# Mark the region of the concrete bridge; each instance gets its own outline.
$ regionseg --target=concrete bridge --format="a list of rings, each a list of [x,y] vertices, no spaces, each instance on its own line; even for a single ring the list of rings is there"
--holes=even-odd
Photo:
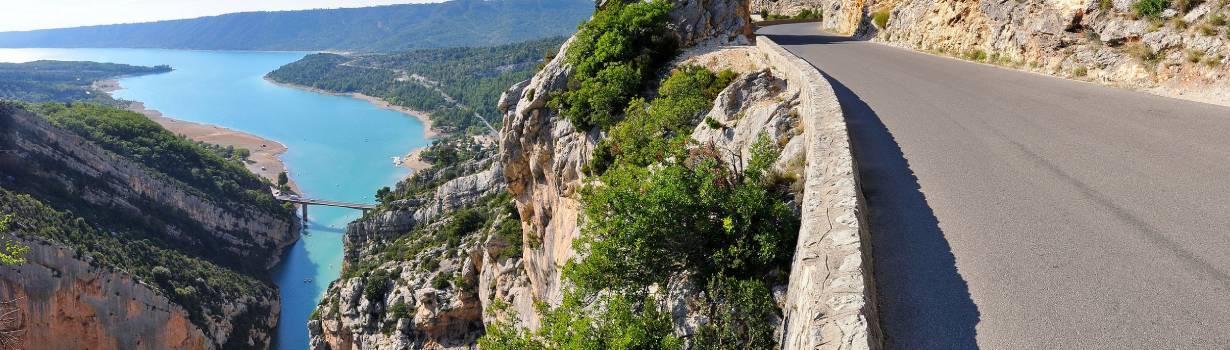
[[[320,199],[305,198],[291,195],[275,195],[276,199],[283,201],[295,203],[301,206],[303,220],[308,222],[308,205],[319,205],[355,209],[362,210],[365,215],[368,210],[376,209],[376,205],[372,204],[366,204],[345,202]]]

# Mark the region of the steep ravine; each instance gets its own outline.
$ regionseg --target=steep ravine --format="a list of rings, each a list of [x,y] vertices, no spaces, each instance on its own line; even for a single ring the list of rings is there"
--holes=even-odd
[[[269,283],[265,267],[275,264],[282,250],[296,238],[296,226],[290,212],[239,199],[211,196],[133,159],[122,157],[68,130],[57,128],[40,116],[8,103],[0,105],[0,189],[5,197],[0,209],[15,215],[11,234],[31,247],[28,264],[0,269],[0,299],[16,300],[25,332],[20,340],[29,348],[168,349],[265,348],[271,341],[270,331],[276,323],[280,305],[274,287]]]

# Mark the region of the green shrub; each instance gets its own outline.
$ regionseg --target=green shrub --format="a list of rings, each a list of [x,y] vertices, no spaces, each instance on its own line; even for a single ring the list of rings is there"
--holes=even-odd
[[[433,288],[438,289],[445,289],[449,287],[451,283],[450,279],[450,275],[445,273],[438,273],[433,279],[431,284]]]
[[[645,298],[618,296],[601,296],[593,303],[601,307],[588,307],[577,295],[567,294],[559,307],[551,308],[539,303],[538,310],[541,315],[541,326],[535,331],[520,329],[509,323],[500,321],[488,325],[485,335],[477,341],[480,348],[486,350],[557,350],[570,349],[683,350],[683,342],[673,335],[670,315],[656,308],[658,301],[652,298]]]
[[[653,77],[657,68],[675,56],[678,45],[673,36],[668,33],[666,27],[672,5],[664,0],[655,0],[651,2],[637,2],[629,4],[619,1],[608,2],[602,8],[598,9],[590,20],[581,26],[566,54],[567,59],[574,67],[567,89],[553,102],[578,130],[585,130],[597,126],[605,129],[614,123],[629,101],[641,91],[649,78]]]
[[[589,163],[589,170],[599,176],[613,164],[622,163],[645,166],[669,157],[671,149],[679,149],[679,145],[686,142],[700,114],[711,108],[713,99],[736,77],[736,73],[726,70],[715,74],[704,67],[689,65],[674,70],[660,85],[658,98],[649,103],[640,98],[632,100],[625,111],[625,120],[612,128],[608,137],[600,142]]]
[[[391,280],[387,271],[383,270],[376,270],[369,276],[365,282],[364,289],[364,297],[370,301],[378,301],[383,300],[389,289]]]
[[[1137,0],[1131,7],[1134,12],[1137,16],[1153,18],[1158,18],[1164,10],[1165,11],[1170,5],[1170,0]]]
[[[771,322],[778,313],[769,289],[762,282],[752,279],[739,279],[727,277],[716,277],[709,280],[704,295],[709,306],[701,311],[710,321],[698,327],[693,348],[698,349],[732,350],[753,349],[776,349],[774,337],[775,323]]]
[[[1073,68],[1072,75],[1078,77],[1083,77],[1087,76],[1088,72],[1088,68],[1086,67],[1078,67],[1074,69]]]
[[[823,18],[823,10],[803,9],[797,14],[792,19],[815,19],[819,20]]]
[[[798,226],[798,220],[777,194],[761,182],[777,156],[776,146],[763,137],[753,148],[752,157],[743,173],[736,172],[718,158],[716,150],[704,148],[692,151],[652,171],[644,167],[619,166],[602,175],[602,186],[586,186],[581,193],[585,218],[580,237],[574,243],[574,247],[584,259],[565,268],[565,274],[582,291],[614,290],[631,293],[639,292],[655,283],[664,283],[686,270],[697,274],[702,279],[718,272],[735,275],[758,275],[789,263]]]
[[[720,122],[713,118],[708,116],[705,118],[705,122],[708,127],[712,129],[720,129],[724,128],[724,125]]]
[[[1113,0],[1099,0],[1099,8],[1102,10],[1109,10],[1113,9]]]
[[[403,301],[399,301],[393,305],[388,309],[394,319],[399,319],[408,318],[412,317],[409,305]]]
[[[886,10],[882,10],[874,13],[873,16],[873,22],[877,28],[881,29],[885,29],[887,27],[888,21],[890,18],[890,11]]]
[[[975,49],[970,51],[969,51],[964,54],[964,58],[968,60],[979,61],[986,61],[989,55],[984,51],[980,49]]]

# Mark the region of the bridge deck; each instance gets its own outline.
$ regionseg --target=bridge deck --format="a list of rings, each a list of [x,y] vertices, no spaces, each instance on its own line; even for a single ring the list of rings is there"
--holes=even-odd
[[[319,199],[305,198],[301,198],[293,199],[288,196],[276,196],[278,200],[286,201],[300,204],[319,205],[365,210],[375,209],[377,205],[371,204],[354,203]]]

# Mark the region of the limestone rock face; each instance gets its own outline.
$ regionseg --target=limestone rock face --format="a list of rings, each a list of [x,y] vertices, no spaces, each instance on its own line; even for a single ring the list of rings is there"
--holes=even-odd
[[[718,96],[713,107],[707,115],[706,121],[697,126],[692,135],[693,140],[711,143],[722,152],[728,162],[745,166],[751,157],[751,147],[762,134],[775,145],[799,145],[802,139],[795,140],[795,136],[802,134],[801,122],[796,107],[798,103],[798,90],[788,91],[786,81],[776,77],[767,69],[742,76]],[[782,158],[789,158],[800,150],[800,146],[787,146]],[[708,120],[716,121],[718,125],[709,125]]]
[[[486,267],[494,267],[485,242],[498,236],[477,233],[462,237],[454,248],[448,242],[429,243],[413,257],[385,260],[380,251],[413,230],[428,230],[431,236],[440,227],[449,224],[448,214],[470,207],[503,191],[505,187],[501,167],[490,165],[485,169],[439,184],[429,195],[393,202],[388,207],[350,224],[344,237],[346,262],[342,278],[331,284],[308,325],[311,349],[469,349],[483,332],[480,275],[490,274]],[[370,274],[352,274],[348,271],[364,264],[374,264],[373,270],[390,271],[392,275],[387,282],[372,278]],[[479,159],[474,164],[490,164],[489,159]]]
[[[1132,1],[1049,0],[1007,1],[985,0],[974,1],[953,0],[886,0],[866,3],[869,13],[879,10],[891,11],[886,28],[867,31],[874,40],[916,49],[962,56],[977,51],[984,52],[991,63],[1065,77],[1093,81],[1109,85],[1141,89],[1165,95],[1220,104],[1230,104],[1230,83],[1227,79],[1230,49],[1225,40],[1229,28],[1214,23],[1211,18],[1230,15],[1230,9],[1218,2],[1203,2],[1184,14],[1170,9],[1162,17],[1175,19],[1170,22],[1150,23],[1149,19],[1130,15]]]
[[[17,348],[26,349],[44,348],[51,349],[210,349],[217,347],[201,329],[191,323],[185,310],[130,276],[94,266],[90,261],[81,260],[73,251],[43,240],[26,240],[21,243],[31,246],[27,264],[15,267],[5,267],[0,276],[0,293],[8,300],[16,300],[17,312],[25,331]]]

